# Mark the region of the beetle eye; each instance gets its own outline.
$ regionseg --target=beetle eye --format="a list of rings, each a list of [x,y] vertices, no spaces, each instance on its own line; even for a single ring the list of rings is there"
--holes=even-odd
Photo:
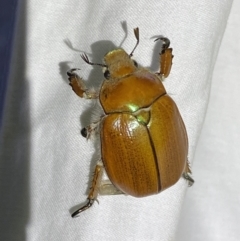
[[[104,77],[107,79],[111,78],[110,77],[110,72],[107,68],[104,72]]]
[[[137,67],[138,67],[138,63],[134,60],[133,59],[134,66]]]

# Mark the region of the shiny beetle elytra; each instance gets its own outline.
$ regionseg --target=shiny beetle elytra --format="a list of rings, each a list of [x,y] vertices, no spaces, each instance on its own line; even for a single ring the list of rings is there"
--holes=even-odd
[[[100,104],[104,114],[99,120],[82,129],[81,134],[88,139],[97,129],[100,134],[101,150],[101,158],[98,162],[95,169],[91,188],[89,192],[87,203],[72,214],[72,218],[92,206],[98,194],[117,194],[122,193],[137,197],[142,197],[158,193],[175,184],[182,175],[188,182],[190,187],[194,181],[190,176],[191,172],[187,158],[188,152],[188,140],[185,126],[175,102],[167,94],[162,82],[169,74],[171,69],[173,57],[169,39],[163,37],[156,39],[162,41],[162,49],[160,53],[160,73],[152,73],[147,69],[138,67],[136,62],[131,57],[139,42],[139,30],[137,27],[134,31],[137,42],[132,52],[128,54],[122,49],[116,49],[106,54],[104,58],[104,64],[91,63],[85,53],[81,57],[86,63],[92,65],[98,65],[103,67],[105,80],[103,82],[99,91],[94,91],[89,89],[85,86],[84,82],[76,73],[75,69],[71,69],[68,73],[70,84],[74,92],[79,96],[86,99],[99,99]],[[102,176],[104,168],[109,178],[109,182],[102,181]]]

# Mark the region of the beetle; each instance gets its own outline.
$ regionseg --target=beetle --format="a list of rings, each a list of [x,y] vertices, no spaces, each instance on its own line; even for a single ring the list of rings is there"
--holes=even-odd
[[[169,74],[171,69],[173,57],[169,39],[164,37],[157,38],[155,41],[162,40],[162,48],[160,54],[160,72],[154,73],[145,68],[139,67],[136,62],[132,58],[134,52],[139,43],[139,29],[135,27],[134,32],[137,41],[131,53],[127,54],[123,49],[119,48],[108,52],[104,57],[104,64],[90,62],[86,54],[81,55],[82,59],[89,65],[98,65],[103,67],[104,79],[99,91],[95,91],[87,88],[83,79],[78,76],[75,69],[68,70],[69,82],[74,92],[82,98],[89,99],[98,99],[104,114],[96,121],[81,130],[81,134],[88,139],[96,133],[99,132],[101,147],[101,160],[98,161],[95,169],[91,187],[88,196],[87,203],[72,214],[72,217],[78,216],[78,214],[91,207],[97,198],[98,194],[117,194],[121,193],[130,195],[136,197],[143,197],[159,193],[173,185],[179,180],[181,176],[187,180],[190,187],[194,182],[187,157],[188,153],[188,139],[185,126],[177,106],[171,97],[167,94],[162,82]],[[108,182],[102,180],[102,176],[104,169],[110,181]]]

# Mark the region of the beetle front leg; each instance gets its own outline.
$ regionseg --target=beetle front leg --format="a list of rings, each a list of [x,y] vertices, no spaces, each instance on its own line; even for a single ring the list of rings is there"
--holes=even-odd
[[[172,58],[174,57],[172,53],[172,48],[169,48],[170,44],[170,40],[169,39],[164,37],[159,37],[161,38],[157,38],[155,41],[159,40],[163,41],[162,48],[162,50],[160,54],[160,72],[156,74],[159,75],[162,80],[163,80],[168,77],[169,73],[170,74],[172,63]]]
[[[70,216],[75,217],[76,217],[82,212],[86,210],[92,206],[94,202],[97,198],[99,192],[99,188],[102,180],[103,170],[103,166],[101,162],[100,162],[96,165],[93,178],[92,183],[88,196],[88,202],[82,207],[77,210]]]
[[[94,99],[98,98],[99,94],[98,91],[91,90],[87,89],[87,88],[82,78],[75,73],[76,70],[79,70],[77,69],[72,69],[68,71],[67,74],[69,77],[69,83],[75,93],[82,98],[89,99]]]

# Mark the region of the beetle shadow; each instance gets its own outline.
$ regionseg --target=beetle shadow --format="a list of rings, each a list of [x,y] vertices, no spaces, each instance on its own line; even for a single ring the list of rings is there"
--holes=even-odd
[[[160,54],[162,50],[163,42],[164,41],[159,40],[155,41],[158,38],[163,37],[163,35],[156,35],[149,38],[155,42],[153,42],[154,44],[152,58],[150,65],[148,68],[152,71],[155,72],[159,72],[160,70]]]
[[[94,42],[91,46],[91,50],[92,54],[87,54],[89,58],[92,63],[103,63],[103,57],[110,51],[117,48],[111,41],[105,40]],[[92,120],[97,120],[97,116],[99,113],[99,120],[100,118],[101,108],[99,104],[98,105],[98,100],[90,100],[82,99],[82,101],[90,101],[93,103],[88,107],[81,113],[79,113],[80,117],[79,116],[80,124],[80,130],[90,124],[91,124]],[[93,88],[98,91],[104,79],[104,77],[101,66],[92,65],[88,78],[84,81],[88,89],[89,88]],[[88,183],[85,193],[87,196],[91,186],[92,180],[92,175],[98,160],[100,159],[100,153],[99,142],[97,139],[94,143],[95,151],[91,158],[90,165],[89,179],[85,181]],[[65,83],[69,84],[67,73],[67,71],[71,69],[70,65],[71,61],[65,61],[59,63],[60,74]],[[80,66],[74,66],[74,68],[78,68],[82,69],[77,72],[80,77],[84,74],[86,77],[86,72],[88,71],[89,67],[87,63],[86,64],[83,59]],[[71,213],[86,203],[86,199],[82,203],[70,208],[69,212]],[[67,41],[67,45],[73,50],[79,52],[84,53],[84,51],[78,50],[72,46],[72,44]],[[84,67],[85,67],[86,65],[86,71]],[[81,134],[79,130],[79,134]],[[95,138],[98,139],[98,137]]]
[[[106,40],[102,40],[96,42],[91,45],[92,54],[87,54],[89,58],[92,63],[103,63],[103,58],[105,54],[114,49],[116,49],[116,46],[110,41]],[[100,87],[104,79],[102,68],[99,66],[94,65],[90,67],[93,69],[91,70],[87,79],[84,79],[84,83],[86,84],[87,88],[92,88],[96,90],[98,90]],[[81,113],[80,120],[81,126],[82,128],[90,124],[92,118],[91,117],[91,113],[95,113],[96,106],[97,104],[95,100],[84,100],[83,98],[83,101],[92,101],[93,104]],[[59,72],[62,77],[63,81],[69,84],[67,73],[67,71],[71,69],[70,65],[71,61],[64,61],[59,63],[59,67],[60,71]],[[88,72],[89,67],[87,63],[82,60],[81,64],[80,65],[82,66],[74,66],[74,68],[79,68],[80,70],[76,73],[81,77],[84,72],[85,76],[87,71]],[[65,40],[65,42],[69,47],[71,49],[78,52],[85,53],[84,51],[78,50],[72,46],[72,44],[67,39],[67,44]],[[86,68],[88,70],[85,70],[85,66]],[[81,58],[80,55],[79,58]]]
[[[110,51],[117,48],[111,41],[105,40],[101,40],[103,41],[98,41],[94,43],[91,45],[92,57],[90,61],[94,63],[103,63],[103,57]],[[81,113],[80,117],[80,121],[81,125],[82,128],[88,126],[93,121],[100,120],[101,116],[102,113],[103,115],[103,110],[102,110],[100,105],[97,100],[92,100],[92,105]],[[99,90],[104,79],[104,74],[103,76],[102,68],[99,66],[93,66],[88,78],[88,80],[86,83],[88,87],[93,87],[94,89]],[[97,161],[101,158],[99,134],[96,134],[96,139],[94,142],[94,147],[95,151],[91,159],[90,166],[89,180],[85,194],[88,195],[89,190],[91,187],[92,182],[92,178]],[[83,205],[86,201],[86,200],[82,203]],[[81,206],[82,205],[78,205],[77,207]],[[83,63],[86,64],[87,66],[87,63]]]

